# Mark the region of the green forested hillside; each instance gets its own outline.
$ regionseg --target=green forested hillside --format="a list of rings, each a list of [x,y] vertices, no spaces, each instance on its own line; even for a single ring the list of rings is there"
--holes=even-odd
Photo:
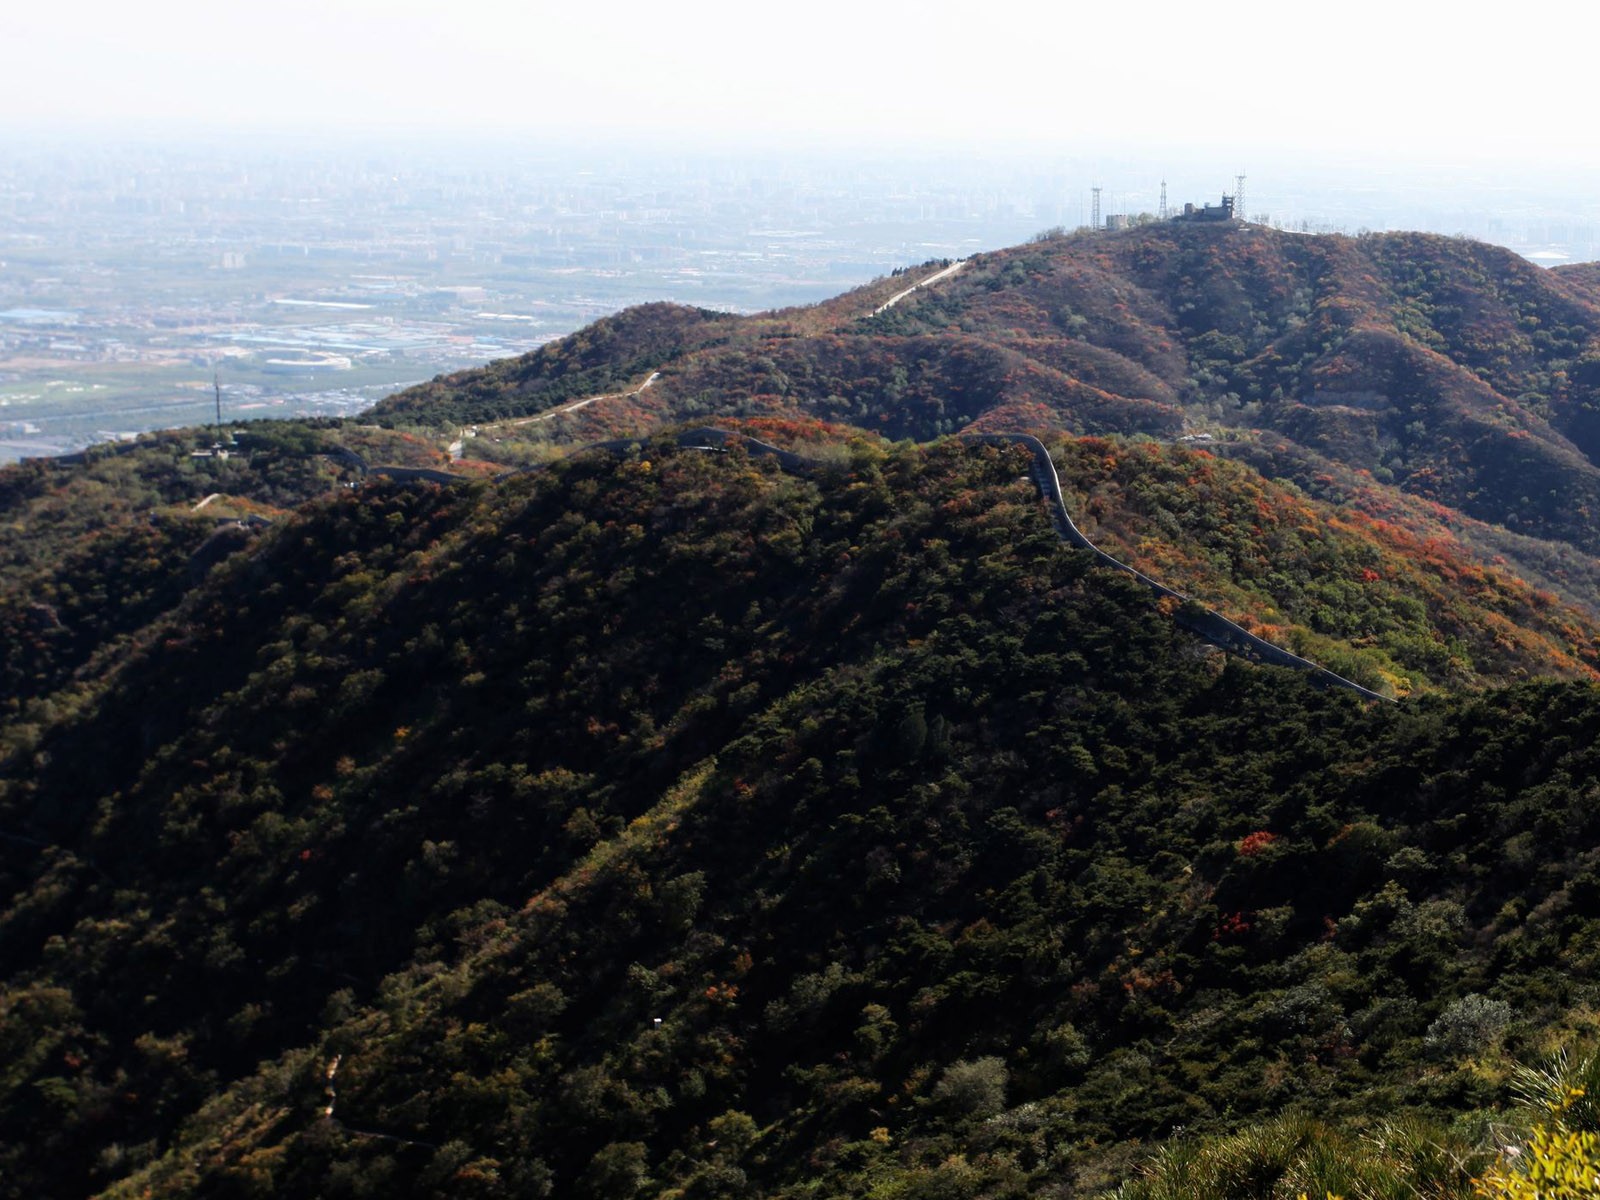
[[[660,304],[624,312],[526,358],[432,382],[355,421],[255,425],[219,457],[195,430],[0,475],[0,1196],[929,1197],[1309,1195],[1464,1198],[1511,1146],[1600,1127],[1596,958],[1600,944],[1600,640],[1589,378],[1600,332],[1588,271],[1538,272],[1487,246],[1413,235],[1315,239],[1250,228],[1155,227],[1100,237],[1058,238],[908,273],[815,307],[743,318]],[[1240,661],[1184,631],[1197,602],[1398,702],[1316,689],[1313,675]],[[948,436],[965,431],[1044,435],[1073,520],[1108,553],[1183,593],[1163,596],[1058,537],[1027,449]],[[706,418],[804,454],[786,468],[735,438],[679,437]]]
[[[663,444],[625,456],[587,455],[546,474],[449,490],[378,485],[312,505],[225,562],[52,724],[10,728],[1,807],[7,904],[0,925],[8,1063],[0,1130],[11,1194],[348,1194],[1029,1194],[1112,1181],[1174,1126],[1221,1128],[1297,1101],[1348,1119],[1401,1107],[1447,1115],[1501,1102],[1507,1058],[1588,1023],[1596,691],[1562,683],[1384,709],[1208,653],[1163,617],[1138,586],[1057,541],[1013,450],[867,450],[810,479],[741,456],[683,453]]]

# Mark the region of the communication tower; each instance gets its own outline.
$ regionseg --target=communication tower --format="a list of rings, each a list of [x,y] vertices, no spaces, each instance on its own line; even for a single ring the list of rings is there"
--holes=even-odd
[[[1102,188],[1095,185],[1092,189],[1091,229],[1098,231],[1101,227],[1101,196]]]
[[[1165,221],[1169,219],[1168,203],[1167,196],[1167,182],[1163,179],[1161,182],[1158,216],[1160,220]]]
[[[1236,176],[1235,185],[1234,204],[1233,209],[1235,218],[1243,223],[1246,219],[1245,196],[1244,185],[1247,177],[1242,173]]]

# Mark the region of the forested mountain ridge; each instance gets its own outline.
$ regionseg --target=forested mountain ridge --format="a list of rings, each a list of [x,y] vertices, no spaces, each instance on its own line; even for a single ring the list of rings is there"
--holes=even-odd
[[[1581,267],[1548,273],[1495,246],[1428,235],[1303,236],[1253,226],[1165,224],[1108,234],[1055,237],[975,257],[959,272],[873,316],[892,280],[819,308],[733,319],[658,304],[621,315],[525,358],[454,376],[383,402],[377,411],[386,422],[470,424],[535,414],[584,391],[619,395],[523,433],[559,443],[646,432],[666,421],[744,414],[810,415],[917,440],[973,427],[1175,436],[1186,428],[1282,443],[1491,524],[1595,553],[1600,441],[1600,309]],[[610,347],[608,375],[568,367],[601,345]],[[651,370],[662,374],[647,394],[626,394]]]
[[[1600,626],[1592,615],[1550,593],[1550,575],[1535,574],[1541,588],[1523,582],[1481,526],[1465,530],[1389,492],[1337,508],[1203,449],[1064,437],[1051,446],[1070,514],[1109,553],[1278,644],[1388,695],[1541,676],[1591,678],[1600,659]],[[114,660],[120,646],[173,607],[219,562],[252,544],[272,522],[291,519],[295,505],[398,466],[400,475],[469,482],[506,469],[449,458],[416,439],[366,426],[252,426],[229,459],[191,457],[197,436],[170,435],[66,469],[40,461],[2,476],[12,521],[0,527],[0,626],[9,632],[0,662],[3,711],[21,718],[73,679],[92,680]],[[729,425],[792,446],[810,461],[842,463],[842,445],[860,433],[816,422],[747,418]],[[1565,583],[1586,563],[1570,555],[1548,566]]]
[[[1524,561],[1573,593],[1594,567],[1579,550],[1487,525],[1279,431],[1220,425],[1210,446],[1051,431],[1063,421],[1203,421],[1211,384],[1165,376],[1159,256],[1232,245],[1159,229],[1144,239],[1052,240],[983,258],[871,315],[933,266],[815,309],[743,319],[663,306],[625,314],[562,347],[386,406],[381,421],[258,426],[221,459],[181,432],[77,463],[0,471],[0,687],[0,1195],[1071,1196],[1125,1181],[1175,1129],[1223,1134],[1297,1104],[1397,1146],[1379,1120],[1406,1111],[1464,1145],[1511,1101],[1511,1065],[1593,1037],[1599,631],[1592,616],[1517,577]],[[1057,538],[1018,448],[956,440],[888,446],[871,430],[932,431],[977,406],[977,430],[1037,415],[1075,520],[1116,556],[1404,703],[1379,706],[1213,652],[1131,581]],[[521,419],[604,395],[538,426],[482,425],[464,448],[546,465],[510,474],[445,452],[462,417],[522,380]],[[679,446],[673,419],[700,413],[806,454],[813,467]],[[1058,339],[1035,319],[1063,289],[1120,296],[1126,327]],[[1399,270],[1345,278],[1377,250],[1335,239],[1327,267],[1381,316]],[[549,462],[580,431],[615,426],[641,440]],[[377,478],[385,462],[461,477],[443,487]],[[1284,236],[1258,287],[1318,241]],[[1257,372],[1301,327],[1284,327],[1229,378]],[[1219,1195],[1299,1194],[1286,1172]],[[1143,244],[1148,288],[1116,292]],[[1493,295],[1547,286],[1511,273]]]
[[[1491,989],[1526,1045],[1570,1020],[1583,986],[1547,960],[1590,946],[1583,779],[1600,715],[1593,688],[1552,685],[1393,712],[1203,654],[1128,582],[1059,544],[1010,451],[958,447],[857,457],[830,478],[795,478],[759,461],[661,448],[629,457],[584,456],[554,472],[462,490],[377,485],[315,505],[215,569],[163,634],[138,650],[79,712],[13,749],[4,784],[6,860],[6,1026],[17,1047],[2,1120],[8,1177],[40,1189],[184,1192],[624,1193],[650,1184],[709,1194],[781,1194],[822,1176],[838,1194],[889,1184],[1013,1193],[1105,1177],[1136,1138],[1278,1105],[1296,1088],[1327,1109],[1361,1113],[1373,1099],[1440,1110],[1494,1100],[1493,1075],[1427,1049],[1426,1034],[1456,1000]]]
[[[1600,582],[1591,514],[1600,475],[1590,457],[1600,375],[1600,317],[1581,266],[1547,273],[1497,246],[1412,234],[1310,237],[1248,226],[1173,223],[1108,234],[1043,237],[1032,244],[976,256],[947,277],[935,262],[818,307],[739,318],[659,305],[629,311],[529,357],[438,381],[379,406],[380,420],[402,422],[477,423],[469,452],[511,463],[597,437],[644,434],[680,419],[802,415],[916,440],[962,430],[1203,437],[1207,449],[1341,505],[1371,534],[1409,538],[1411,558],[1443,545],[1483,569],[1500,569],[1593,614]],[[1590,658],[1587,634],[1562,640],[1560,673]],[[1229,614],[1275,625],[1270,605],[1240,605]],[[1196,582],[1196,594],[1220,598],[1232,583]],[[919,280],[938,279],[883,310],[883,303]],[[1386,665],[1392,686],[1407,687],[1412,673]]]

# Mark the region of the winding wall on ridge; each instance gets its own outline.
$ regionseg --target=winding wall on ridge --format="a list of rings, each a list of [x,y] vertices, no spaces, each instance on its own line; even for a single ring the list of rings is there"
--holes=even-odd
[[[1172,619],[1210,643],[1251,660],[1308,672],[1319,685],[1351,690],[1370,700],[1390,700],[1384,696],[1252,634],[1234,622],[1117,559],[1095,545],[1074,523],[1068,511],[1057,472],[1045,446],[1036,436],[1021,434],[964,435],[960,440],[987,444],[1022,445],[1031,453],[1030,475],[1050,508],[1058,534],[1070,544],[1092,553],[1101,563],[1133,576],[1159,598],[1171,598],[1181,603]]]
[[[1134,577],[1158,599],[1171,599],[1179,603],[1172,620],[1206,642],[1251,661],[1305,672],[1317,686],[1353,691],[1367,700],[1393,702],[1383,695],[1256,636],[1234,622],[1106,553],[1081,532],[1071,518],[1054,464],[1044,443],[1033,435],[1015,433],[959,435],[957,440],[970,444],[1020,446],[1028,450],[1031,459],[1029,474],[1050,511],[1057,534],[1069,544],[1093,554],[1102,564]],[[808,472],[820,469],[820,463],[746,435],[707,426],[680,432],[674,440],[681,448],[724,451],[738,444],[750,453],[773,458],[787,471]],[[369,473],[386,475],[396,479],[435,482],[456,482],[460,477],[432,470],[373,466]],[[574,454],[596,450],[620,454],[648,444],[649,439],[631,438],[598,442],[579,448]],[[505,474],[513,476],[543,467],[522,467]]]

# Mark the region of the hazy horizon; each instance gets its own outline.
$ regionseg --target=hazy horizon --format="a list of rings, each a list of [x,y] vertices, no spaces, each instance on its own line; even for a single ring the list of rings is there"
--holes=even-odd
[[[1092,187],[1102,188],[1102,212],[1155,212],[1164,180],[1171,205],[1214,200],[1245,175],[1248,216],[1284,227],[1329,232],[1408,230],[1464,235],[1508,246],[1546,264],[1600,257],[1600,168],[1587,162],[1523,173],[1465,160],[1387,162],[1378,157],[1352,158],[1295,150],[1236,157],[1205,145],[1165,147],[1003,143],[878,147],[807,139],[776,145],[732,137],[718,143],[625,132],[588,136],[518,132],[325,128],[165,124],[145,121],[66,122],[23,128],[0,117],[0,183],[26,187],[26,177],[41,169],[77,170],[116,163],[129,167],[127,185],[136,187],[145,162],[177,160],[228,167],[344,160],[374,173],[393,172],[397,183],[442,173],[493,176],[512,188],[519,179],[593,174],[674,176],[700,184],[766,174],[778,185],[797,180],[874,181],[874,191],[895,187],[913,193],[958,187],[995,193],[1038,210],[1045,225],[1087,223]],[[1568,226],[1572,232],[1553,237],[1540,226]],[[1538,256],[1554,242],[1563,244],[1563,252]]]
[[[463,0],[446,8],[423,0],[296,0],[256,10],[182,0],[127,7],[96,0],[65,0],[52,6],[16,6],[0,18],[9,61],[0,83],[0,121],[13,130],[121,129],[140,124],[169,131],[307,129],[365,137],[376,133],[667,141],[694,148],[926,150],[977,145],[1150,155],[1199,150],[1239,167],[1285,156],[1420,166],[1535,165],[1553,171],[1590,169],[1584,76],[1542,47],[1583,44],[1597,19],[1540,0],[1507,10],[1454,10],[1446,20],[1371,0],[1342,5],[1336,18],[1275,10],[1161,2],[1117,13],[1109,7],[1041,11],[1009,1],[974,10],[951,3],[852,5],[826,0],[797,15],[714,0],[670,8],[624,0],[597,18],[590,9],[541,3],[513,9],[491,0]]]

